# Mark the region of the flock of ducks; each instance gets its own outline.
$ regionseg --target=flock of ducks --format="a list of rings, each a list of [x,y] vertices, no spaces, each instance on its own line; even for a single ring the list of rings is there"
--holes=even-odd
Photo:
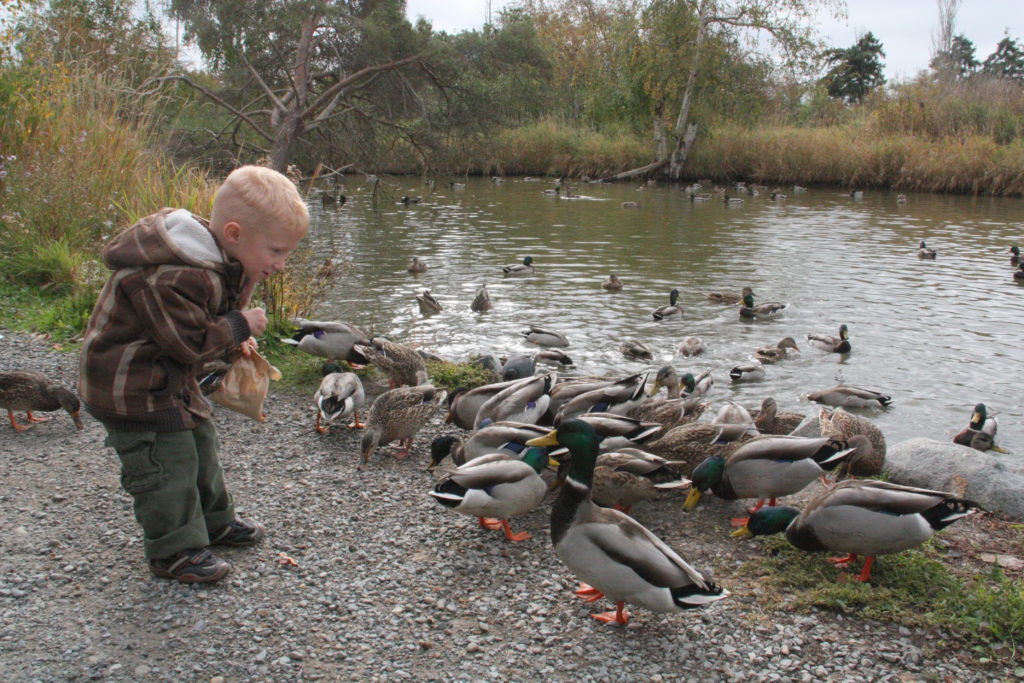
[[[576,595],[591,602],[606,597],[616,609],[592,615],[601,622],[628,624],[627,603],[662,613],[706,606],[730,594],[629,515],[633,506],[673,491],[689,491],[682,508],[691,511],[708,492],[727,500],[752,500],[748,517],[733,520],[738,537],[784,532],[795,548],[844,553],[841,562],[867,557],[858,578],[868,581],[875,556],[917,547],[938,530],[978,510],[978,506],[952,494],[857,478],[881,473],[886,439],[871,421],[851,411],[888,407],[892,397],[870,389],[840,385],[807,395],[820,407],[821,437],[791,436],[804,415],[779,411],[775,399],[767,397],[756,412],[726,400],[710,421],[700,421],[714,385],[710,372],[677,374],[671,365],[618,378],[558,377],[568,337],[557,331],[531,324],[522,334],[539,351],[490,366],[502,380],[447,393],[428,384],[423,353],[378,336],[368,338],[347,324],[299,320],[293,345],[333,360],[374,364],[388,377],[390,388],[375,399],[367,413],[358,469],[363,470],[378,447],[399,440],[403,459],[414,435],[442,407],[447,421],[465,431],[465,437],[439,436],[430,445],[429,470],[436,470],[450,457],[452,464],[427,492],[445,509],[475,518],[482,528],[502,531],[510,543],[528,539],[529,532],[512,530],[511,520],[538,508],[555,488],[549,530],[556,555],[582,581]],[[362,397],[354,385],[359,376],[329,364],[317,395],[318,428],[335,420],[357,415]],[[755,303],[749,286],[740,292],[707,292],[707,299],[737,306],[740,318],[771,319],[786,309],[782,302]],[[994,446],[995,423],[980,403],[957,441],[978,448]],[[851,353],[850,329],[843,323],[834,334],[807,334],[807,343],[830,353]],[[799,347],[791,336],[754,350],[752,365],[779,363]],[[778,499],[799,493],[817,479],[828,483],[802,510],[777,505]],[[653,316],[660,321],[683,315],[675,289]],[[642,342],[623,342],[621,352],[630,359],[650,359],[650,352]],[[533,273],[532,258],[503,268],[509,276]],[[680,354],[700,355],[704,343],[693,337],[682,342]],[[621,290],[622,281],[613,274],[601,287]]]

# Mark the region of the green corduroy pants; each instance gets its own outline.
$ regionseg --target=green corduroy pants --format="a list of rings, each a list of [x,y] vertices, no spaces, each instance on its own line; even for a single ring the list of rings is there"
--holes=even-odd
[[[233,500],[225,486],[223,470],[219,460],[219,440],[215,426],[211,420],[203,420],[195,429],[171,432],[126,432],[105,426],[108,434],[105,444],[116,450],[121,462],[121,486],[134,498],[134,514],[144,533],[144,551],[146,559],[170,557],[187,548],[206,547],[210,541],[210,534],[232,521],[235,515]]]

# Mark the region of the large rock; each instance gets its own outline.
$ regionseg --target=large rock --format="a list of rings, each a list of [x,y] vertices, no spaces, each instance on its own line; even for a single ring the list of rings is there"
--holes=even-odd
[[[991,454],[955,444],[926,438],[915,438],[888,447],[885,471],[894,483],[924,488],[953,492],[977,503],[988,511],[1003,513],[1013,521],[1024,521],[1024,461],[1019,456]]]

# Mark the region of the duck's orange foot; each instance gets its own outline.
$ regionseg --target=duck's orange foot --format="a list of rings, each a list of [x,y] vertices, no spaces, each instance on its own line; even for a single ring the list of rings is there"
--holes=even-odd
[[[31,423],[39,423],[48,421],[52,418],[46,417],[42,417],[34,416],[31,411],[27,411],[26,414],[27,421]]]
[[[614,623],[623,627],[628,624],[629,615],[625,610],[623,602],[618,602],[616,611],[612,612],[598,613],[590,615],[595,619],[604,623]]]
[[[512,542],[516,542],[525,541],[533,536],[528,532],[513,533],[509,523],[507,520],[500,520],[501,527],[504,532],[506,539]]]
[[[594,602],[604,597],[603,592],[585,583],[581,582],[578,588],[575,592],[576,595],[588,602]]]
[[[492,518],[478,517],[479,522],[480,526],[486,529],[491,530],[498,530],[502,529],[502,520]]]
[[[845,556],[828,558],[828,561],[837,566],[845,566],[850,564],[858,559],[856,554],[849,554]]]
[[[749,517],[745,517],[741,518],[732,518],[730,523],[734,527],[742,527],[746,525],[749,520]]]
[[[31,428],[31,425],[22,425],[16,421],[13,411],[8,410],[8,414],[10,422],[14,430],[19,431],[19,432],[27,430]]]

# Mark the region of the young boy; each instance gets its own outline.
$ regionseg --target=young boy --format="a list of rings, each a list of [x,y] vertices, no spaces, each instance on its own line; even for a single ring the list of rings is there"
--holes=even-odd
[[[114,447],[121,461],[121,486],[133,496],[135,516],[144,531],[144,551],[153,575],[186,583],[220,581],[231,566],[208,550],[207,545],[250,546],[264,538],[263,526],[236,517],[232,497],[226,488],[218,455],[219,443],[209,404],[202,395],[195,378],[204,364],[238,349],[247,354],[268,325],[264,309],[247,307],[254,285],[285,268],[285,258],[307,232],[309,212],[293,184],[285,176],[264,167],[244,166],[231,173],[216,194],[209,223],[185,210],[163,209],[122,232],[104,250],[105,263],[114,271],[100,294],[87,328],[80,358],[79,392],[87,409],[107,429],[106,445]]]

